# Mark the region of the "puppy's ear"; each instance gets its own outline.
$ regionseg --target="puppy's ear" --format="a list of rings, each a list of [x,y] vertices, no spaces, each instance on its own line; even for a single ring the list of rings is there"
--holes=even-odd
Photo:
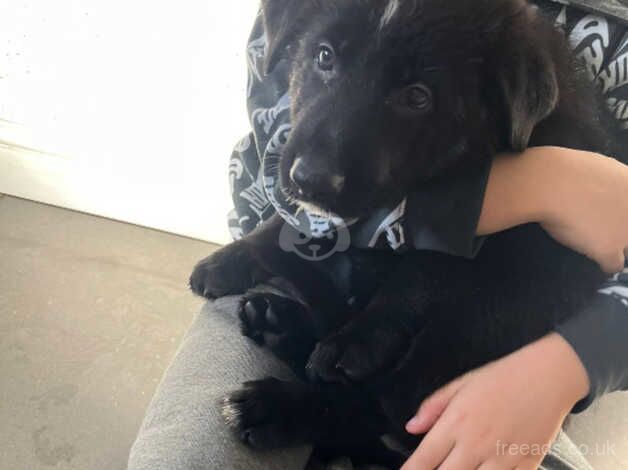
[[[299,6],[304,0],[262,0],[262,9],[267,40],[267,44],[265,62],[264,66],[266,74],[270,73],[276,66],[289,43],[293,38],[296,31],[297,17]]]
[[[519,152],[527,149],[534,128],[554,111],[559,101],[559,90],[556,67],[552,59],[546,51],[531,46],[512,55],[499,66],[498,83],[502,91],[507,117],[509,117],[510,129],[509,142],[513,150]]]

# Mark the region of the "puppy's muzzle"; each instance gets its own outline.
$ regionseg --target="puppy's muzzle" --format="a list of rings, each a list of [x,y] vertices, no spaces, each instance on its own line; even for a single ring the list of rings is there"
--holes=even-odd
[[[333,171],[325,171],[308,163],[301,157],[297,157],[294,162],[290,171],[290,179],[295,186],[298,197],[310,202],[332,202],[342,191],[345,184],[345,177]]]

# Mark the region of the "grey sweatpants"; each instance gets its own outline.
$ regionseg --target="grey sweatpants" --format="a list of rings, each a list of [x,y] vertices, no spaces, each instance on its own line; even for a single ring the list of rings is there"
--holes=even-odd
[[[300,448],[268,453],[253,452],[241,445],[231,434],[223,422],[220,410],[220,401],[230,391],[237,389],[242,382],[271,375],[280,378],[290,378],[292,373],[267,352],[258,348],[240,335],[236,314],[237,298],[226,298],[206,305],[190,329],[148,409],[146,416],[130,454],[128,470],[302,470],[308,461],[310,448]],[[553,451],[544,464],[544,470],[590,470],[590,467],[565,435],[561,434]]]

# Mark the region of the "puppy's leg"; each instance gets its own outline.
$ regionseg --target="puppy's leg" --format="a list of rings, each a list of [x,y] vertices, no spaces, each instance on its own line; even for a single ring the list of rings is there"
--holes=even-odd
[[[414,268],[411,276],[407,276],[404,269],[400,269],[389,278],[363,312],[357,315],[342,328],[322,340],[316,347],[310,358],[306,368],[308,376],[312,381],[334,382],[361,381],[381,371],[387,370],[400,360],[407,351],[413,338],[421,330],[426,320],[425,312],[431,301],[430,290],[432,281],[424,277]]]
[[[474,291],[473,283],[467,280],[473,278],[472,264],[467,260],[432,252],[416,252],[406,254],[379,289],[364,311],[357,315],[341,329],[322,340],[315,349],[307,365],[308,376],[313,380],[321,380],[325,382],[361,381],[386,372],[395,367],[407,354],[414,338],[421,332],[437,309],[433,307],[462,292]]]
[[[245,239],[226,246],[200,262],[196,265],[189,281],[189,286],[194,293],[208,299],[214,299],[224,296],[244,293],[247,289],[268,278],[269,274],[259,265],[253,257]]]
[[[242,389],[231,394],[224,402],[223,413],[227,422],[241,440],[247,445],[257,449],[273,449],[306,444],[311,444],[333,455],[369,454],[378,438],[388,432],[388,423],[377,401],[373,400],[367,390],[334,384],[316,385],[297,382],[285,382],[271,378],[247,383]],[[389,455],[377,448],[378,453]]]
[[[279,215],[276,214],[246,237],[222,248],[196,265],[189,282],[192,291],[198,295],[211,299],[229,295],[243,294],[247,290],[275,276],[293,280],[297,285],[309,286],[311,292],[319,287],[322,281],[318,273],[307,266],[308,262],[294,254],[280,248],[280,235],[285,223]]]
[[[298,289],[289,282],[281,278],[274,278],[265,283],[257,286],[247,291],[242,300],[240,306],[239,315],[242,334],[250,338],[258,344],[271,350],[277,357],[290,366],[298,376],[304,377],[306,362],[313,349],[318,337],[317,330],[323,326],[311,308],[299,293]]]
[[[278,216],[274,216],[246,237],[224,247],[205,259],[199,262],[194,269],[189,281],[190,287],[195,294],[210,299],[231,295],[243,294],[246,290],[271,277],[271,272],[262,260],[265,251],[275,251],[281,227],[281,220]]]
[[[310,380],[328,382],[363,381],[378,373],[389,369],[404,356],[418,327],[410,326],[399,318],[403,316],[412,320],[404,311],[389,311],[370,309],[338,332],[329,336],[317,344],[306,366],[306,372]],[[387,319],[386,314],[391,314]]]
[[[267,281],[274,277],[289,279],[291,283],[298,287],[301,296],[310,305],[316,306],[321,312],[329,313],[330,318],[335,318],[335,312],[343,307],[343,300],[331,277],[313,263],[292,252],[285,251],[280,245],[280,237],[285,223],[279,215],[275,215],[248,236],[223,248],[197,264],[190,278],[190,287],[196,294],[211,299],[229,295],[243,294],[249,289]]]

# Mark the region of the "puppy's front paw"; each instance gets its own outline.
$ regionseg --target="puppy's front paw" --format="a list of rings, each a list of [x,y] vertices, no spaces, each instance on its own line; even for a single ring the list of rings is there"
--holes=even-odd
[[[314,330],[310,317],[311,313],[308,307],[304,303],[294,300],[274,286],[265,284],[257,286],[246,293],[240,305],[239,315],[242,334],[250,338],[260,346],[266,347],[291,367],[298,374],[303,372],[305,364],[315,345]]]
[[[207,258],[199,262],[194,269],[189,281],[190,288],[197,295],[210,299],[214,299],[228,295],[242,294],[256,283],[263,279],[263,270],[250,254],[248,248],[244,242],[240,241],[227,246],[219,250]]]
[[[364,380],[393,365],[401,357],[408,347],[408,339],[402,334],[392,329],[381,329],[374,327],[370,329],[350,330],[338,333],[327,338],[317,345],[306,367],[306,371],[310,380],[328,382],[344,382]]]
[[[244,444],[259,450],[268,450],[306,443],[305,430],[309,427],[307,420],[302,421],[298,419],[299,409],[304,407],[301,399],[305,390],[303,386],[295,382],[283,382],[273,378],[262,380],[244,383],[243,388],[229,395],[223,402],[222,413],[226,423]]]

